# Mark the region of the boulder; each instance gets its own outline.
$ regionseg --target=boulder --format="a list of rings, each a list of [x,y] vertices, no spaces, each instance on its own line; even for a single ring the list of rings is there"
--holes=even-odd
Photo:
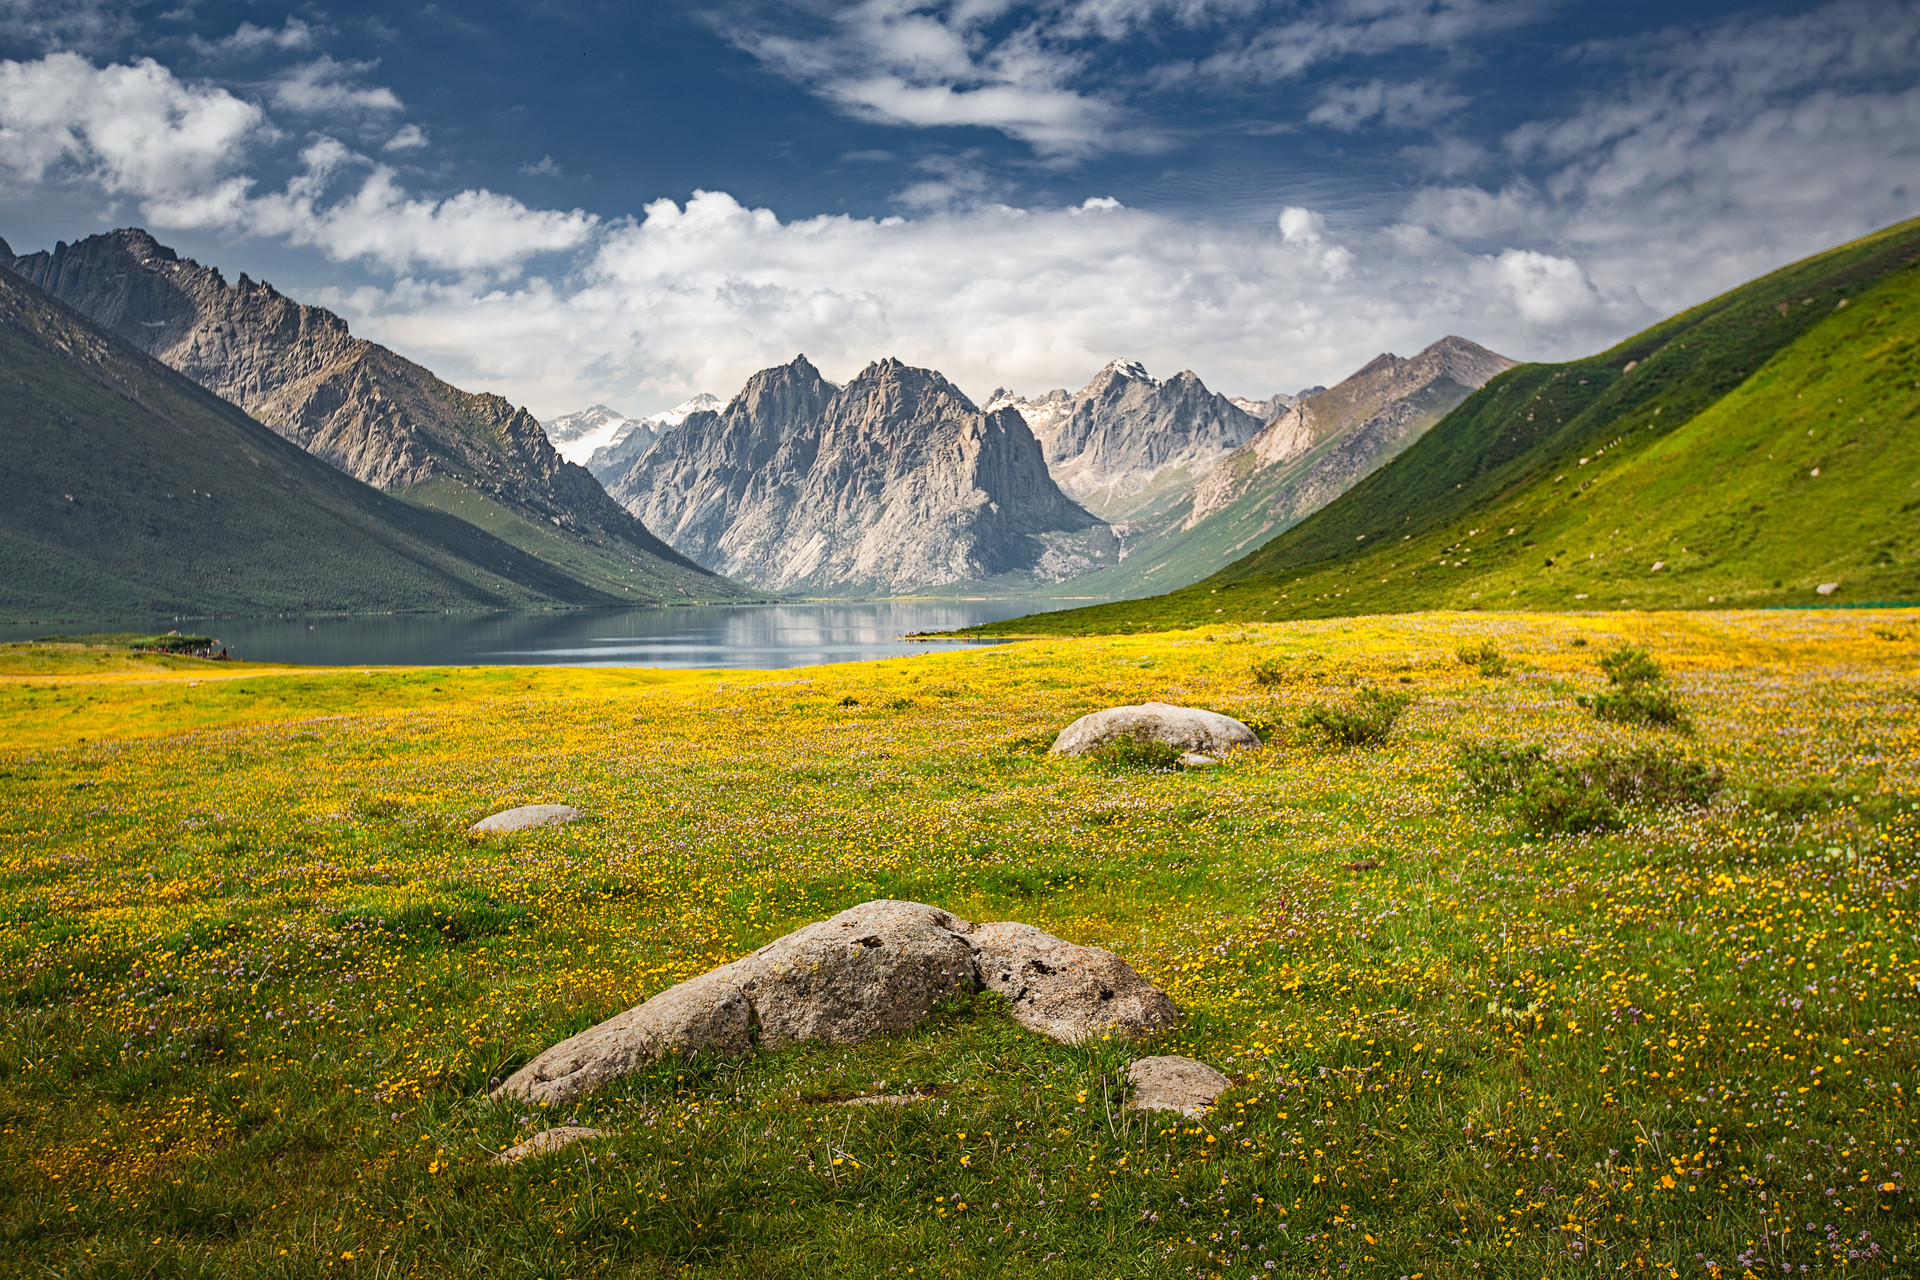
[[[1065,1043],[1076,1043],[1100,1034],[1117,1034],[1132,1039],[1176,1026],[1181,1016],[1169,998],[1109,950],[1069,943],[1033,926],[1012,922],[979,925],[970,938],[981,987],[1006,997],[1015,1020],[1028,1029]]]
[[[1080,756],[1105,743],[1121,739],[1164,742],[1188,752],[1216,757],[1229,749],[1258,747],[1261,741],[1251,728],[1232,717],[1201,709],[1151,702],[1136,706],[1121,706],[1095,712],[1076,720],[1058,735],[1049,754]]]
[[[583,816],[578,809],[565,805],[533,805],[520,807],[493,814],[473,824],[468,831],[473,834],[507,834],[544,826],[571,822]]]
[[[1128,1078],[1133,1090],[1130,1108],[1143,1111],[1174,1111],[1190,1118],[1201,1116],[1233,1083],[1230,1078],[1201,1062],[1181,1056],[1158,1056],[1136,1060],[1129,1067]]]
[[[1220,761],[1214,757],[1189,751],[1181,755],[1178,762],[1183,768],[1192,769],[1213,767],[1218,765]]]
[[[570,1125],[556,1127],[536,1133],[524,1141],[500,1153],[492,1162],[497,1165],[515,1164],[524,1159],[558,1150],[580,1140],[608,1136],[605,1131],[587,1127]]]
[[[1170,1000],[1110,951],[1069,943],[1024,923],[973,924],[927,904],[878,899],[790,933],[735,961],[683,982],[550,1048],[506,1080],[493,1094],[546,1104],[567,1102],[672,1053],[741,1056],[758,1043],[771,1047],[803,1041],[849,1044],[914,1028],[942,1001],[986,988],[1007,995],[1015,1019],[1030,1029],[1071,1044],[1096,1034],[1145,1035],[1177,1024],[1181,1016]]]

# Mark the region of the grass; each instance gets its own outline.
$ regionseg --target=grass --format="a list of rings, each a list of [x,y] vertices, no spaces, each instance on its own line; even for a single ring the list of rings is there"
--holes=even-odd
[[[1806,260],[1730,292],[1584,361],[1518,367],[1489,382],[1395,459],[1314,515],[1202,583],[1163,595],[973,627],[980,634],[1104,634],[1234,622],[1434,610],[1664,609],[1920,601],[1920,331],[1920,219]]]
[[[727,674],[564,669],[292,670],[74,647],[0,649],[0,1136],[0,1236],[10,1270],[60,1276],[1492,1276],[1908,1275],[1920,1230],[1907,1191],[1917,1077],[1914,853],[1920,830],[1920,653],[1910,612],[1363,618],[1030,644],[801,671]],[[929,900],[972,919],[1019,919],[1119,951],[1190,1011],[1185,1028],[1152,1044],[1063,1046],[1025,1033],[989,1000],[958,1001],[911,1035],[854,1047],[801,1046],[740,1061],[668,1061],[552,1115],[486,1100],[488,1085],[554,1041],[805,922],[877,895]],[[1365,686],[1414,697],[1384,742],[1352,749],[1284,736],[1208,771],[1107,770],[1030,749],[1089,709],[1159,698],[1282,725]],[[1623,822],[1611,831],[1537,837],[1475,792],[1459,761],[1470,750],[1512,750],[1513,773],[1611,759]],[[1598,720],[1577,701],[1607,687],[1598,657],[1645,647],[1696,720],[1692,738]],[[1148,1051],[1196,1055],[1240,1082],[1204,1120],[1123,1111],[1125,1063]],[[503,841],[468,838],[465,826],[496,808],[552,800],[580,805],[584,821]],[[568,1119],[612,1135],[507,1169],[491,1153]],[[1510,669],[1495,681],[1456,654],[1494,645]],[[1703,804],[1674,751],[1722,775]],[[842,1106],[875,1093],[924,1095],[906,1106]]]

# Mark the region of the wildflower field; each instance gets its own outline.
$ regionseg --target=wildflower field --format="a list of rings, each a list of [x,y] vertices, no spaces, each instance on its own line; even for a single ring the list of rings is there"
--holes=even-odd
[[[1201,1276],[1904,1276],[1920,1272],[1920,1229],[1910,1195],[1920,943],[1914,876],[1920,809],[1920,620],[1909,610],[1381,617],[1024,643],[801,671],[700,673],[532,668],[315,671],[47,646],[0,648],[0,1271],[47,1276]],[[974,920],[1019,919],[1120,953],[1189,1011],[1184,1029],[1149,1045],[1060,1045],[1022,1031],[985,997],[944,1009],[910,1036],[852,1047],[801,1046],[739,1061],[671,1060],[554,1114],[488,1100],[488,1086],[552,1042],[798,926],[876,896],[924,900]],[[1087,710],[1149,698],[1228,711],[1269,739],[1217,768],[1182,772],[1047,758],[1052,734]],[[1123,1110],[1128,1059],[1168,1051],[1205,1059],[1238,1082],[1202,1120]],[[470,838],[466,825],[501,807],[574,803],[586,819],[508,839]],[[491,1157],[533,1131],[571,1120],[609,1135],[506,1168]],[[870,1094],[920,1094],[907,1105],[849,1105]]]

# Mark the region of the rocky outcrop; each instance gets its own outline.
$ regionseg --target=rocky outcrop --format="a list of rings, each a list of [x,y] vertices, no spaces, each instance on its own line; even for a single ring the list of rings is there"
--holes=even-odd
[[[674,552],[610,498],[587,470],[563,460],[533,415],[498,396],[463,392],[382,346],[352,336],[345,321],[325,309],[299,304],[243,274],[230,285],[218,270],[178,256],[141,229],[125,229],[10,260],[12,270],[264,423],[276,433],[359,479],[471,520],[533,553],[586,565],[586,577],[616,598],[643,600],[695,594],[711,600],[740,594]]]
[[[754,1049],[810,1041],[844,1044],[911,1030],[940,1002],[984,988],[1007,993],[1014,1018],[1031,1029],[1069,1043],[1099,1034],[1142,1036],[1176,1025],[1180,1016],[1170,1000],[1109,951],[1071,944],[1023,924],[976,925],[926,904],[877,899],[791,933],[738,960],[663,991],[652,999],[553,1046],[510,1077],[493,1095],[546,1103],[570,1101],[671,1053],[741,1056]]]
[[[762,371],[720,412],[693,413],[609,485],[612,494],[683,553],[719,572],[769,590],[900,591],[1043,569],[1054,552],[1047,535],[1098,528],[1101,523],[1066,497],[1050,478],[1038,445],[1018,412],[983,413],[939,374],[889,359],[870,365],[842,388],[830,383],[802,356],[786,366]]]
[[[1313,464],[1282,491],[1269,495],[1268,509],[1291,523],[1320,508],[1397,454],[1468,395],[1516,363],[1459,337],[1446,337],[1409,360],[1384,353],[1337,386],[1291,406],[1196,484],[1184,525],[1188,530],[1255,490],[1289,464],[1316,453]]]
[[[1110,708],[1083,716],[1060,732],[1050,750],[1050,754],[1081,756],[1104,744],[1120,740],[1163,743],[1199,755],[1216,758],[1227,750],[1258,748],[1261,740],[1248,725],[1221,713],[1155,702]]]
[[[1050,471],[1061,489],[1103,517],[1121,515],[1168,474],[1181,473],[1190,479],[1255,435],[1264,422],[1210,389],[1189,370],[1163,382],[1152,377],[1139,362],[1118,359],[1101,370],[1088,385],[1072,395],[1057,390],[1036,401],[1021,401],[1000,391],[988,404],[1018,407],[1043,447]]]

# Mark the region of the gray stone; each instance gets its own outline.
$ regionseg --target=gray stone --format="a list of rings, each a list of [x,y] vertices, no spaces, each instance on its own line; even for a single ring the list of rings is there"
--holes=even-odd
[[[878,899],[779,938],[743,958],[682,983],[545,1051],[504,1083],[494,1094],[548,1103],[571,1100],[670,1053],[740,1056],[752,1050],[752,1029],[758,1026],[760,1042],[770,1047],[806,1040],[851,1044],[878,1034],[901,1033],[920,1023],[938,1001],[973,990],[972,951],[962,935],[974,926],[934,907]]]
[[[1215,767],[1221,762],[1214,757],[1189,751],[1182,754],[1178,762],[1182,766],[1189,769]]]
[[[1233,748],[1256,748],[1261,744],[1257,735],[1242,722],[1217,712],[1153,702],[1135,706],[1120,706],[1082,716],[1060,733],[1051,749],[1051,754],[1079,756],[1107,742],[1123,739],[1168,743],[1186,752],[1216,756]]]
[[[583,816],[581,811],[566,805],[533,805],[515,808],[491,815],[473,824],[468,831],[473,834],[507,834],[549,825],[561,824],[573,821]]]
[[[605,1131],[581,1126],[559,1126],[535,1134],[524,1141],[500,1153],[492,1162],[497,1165],[510,1165],[531,1157],[556,1151],[580,1140],[608,1136]]]
[[[738,1056],[752,1052],[755,1040],[770,1047],[810,1040],[845,1044],[912,1029],[941,1001],[985,988],[1006,994],[1016,1020],[1030,1029],[1070,1043],[1098,1034],[1145,1035],[1177,1024],[1181,1016],[1170,1000],[1111,952],[1069,943],[1030,926],[1014,923],[976,925],[926,904],[877,899],[791,933],[736,961],[679,984],[634,1007],[549,1048],[504,1082],[493,1094],[545,1104],[567,1102],[672,1053]]]
[[[1069,943],[1033,926],[1012,922],[979,925],[971,936],[976,970],[983,988],[1006,996],[1013,1017],[1023,1026],[1061,1042],[1076,1043],[1100,1034],[1118,1034],[1130,1040],[1178,1025],[1181,1015],[1170,999],[1109,950]]]
[[[1143,1111],[1174,1111],[1192,1119],[1204,1114],[1222,1094],[1233,1086],[1232,1080],[1206,1064],[1182,1056],[1158,1056],[1136,1060],[1130,1065],[1127,1076],[1134,1092],[1128,1106]]]

